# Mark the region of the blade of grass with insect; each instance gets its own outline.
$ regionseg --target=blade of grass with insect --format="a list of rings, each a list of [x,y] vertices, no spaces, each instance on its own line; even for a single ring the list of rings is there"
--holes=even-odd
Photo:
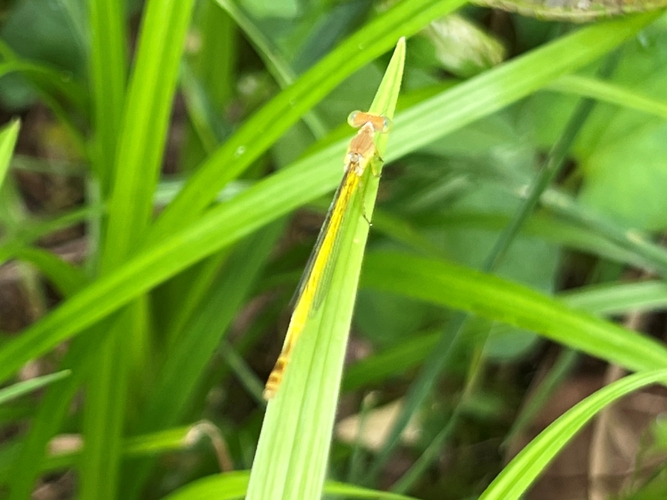
[[[346,346],[364,249],[369,227],[363,216],[371,217],[379,180],[366,168],[360,193],[363,203],[349,213],[341,238],[328,290],[321,307],[315,316],[307,321],[278,395],[268,406],[251,475],[247,499],[252,500],[263,499],[306,499],[319,498],[322,492]],[[392,117],[402,77],[406,41],[400,39],[370,110],[371,113]],[[376,145],[379,157],[383,155],[387,139],[386,135],[378,135]]]
[[[275,366],[268,379],[264,393],[266,399],[273,398],[281,382],[295,344],[308,320],[316,313],[328,288],[333,265],[337,259],[337,251],[343,231],[346,216],[352,210],[356,195],[362,184],[361,179],[369,165],[374,173],[373,162],[378,159],[375,144],[375,134],[386,133],[390,125],[389,119],[383,116],[354,111],[348,119],[350,125],[357,127],[361,124],[360,130],[351,141],[345,156],[345,174],[336,192],[298,289],[294,309],[282,351]],[[362,215],[366,217],[362,205]]]

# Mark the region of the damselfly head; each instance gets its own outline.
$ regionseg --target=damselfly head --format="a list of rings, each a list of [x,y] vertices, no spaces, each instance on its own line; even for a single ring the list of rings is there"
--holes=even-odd
[[[384,133],[388,132],[392,124],[391,120],[383,115],[379,115],[361,111],[353,111],[348,117],[348,124],[355,128],[359,128],[368,123],[372,125],[374,131],[377,132]]]

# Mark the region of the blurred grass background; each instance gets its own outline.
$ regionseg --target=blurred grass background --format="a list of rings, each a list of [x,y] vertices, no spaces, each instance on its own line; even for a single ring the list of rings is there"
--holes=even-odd
[[[535,19],[455,1],[215,0],[108,2],[104,0],[17,0],[3,4],[0,19],[0,114],[6,126],[0,136],[0,375],[8,391],[0,396],[0,496],[10,498],[243,498],[265,410],[261,389],[279,351],[290,314],[290,302],[341,171],[346,144],[353,132],[344,122],[349,111],[369,107],[398,37],[407,36],[405,75],[362,272],[330,454],[325,494],[335,498],[376,497],[391,491],[425,499],[477,499],[523,445],[570,406],[626,373],[667,367],[664,343],[667,263],[662,235],[667,224],[667,126],[667,19],[657,11],[584,25]],[[550,469],[534,465],[541,477],[528,498],[575,498],[595,494],[627,499],[665,498],[663,390],[634,393],[583,434]],[[590,18],[574,9],[565,18]],[[662,380],[647,374],[642,383]],[[550,16],[562,18],[562,5]]]

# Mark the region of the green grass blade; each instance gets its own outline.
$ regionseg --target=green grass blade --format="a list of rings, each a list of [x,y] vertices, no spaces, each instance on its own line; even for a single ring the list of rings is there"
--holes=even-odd
[[[518,436],[527,431],[528,427],[534,422],[540,413],[552,399],[556,392],[572,375],[581,357],[578,352],[568,349],[563,349],[558,354],[557,358],[532,393],[517,415],[512,425],[510,430],[506,435],[504,439],[505,444],[512,443]]]
[[[533,214],[522,230],[522,235],[536,237],[548,242],[605,258],[617,262],[644,269],[653,269],[649,261],[640,257],[634,252],[608,240],[604,236],[583,228],[578,224],[542,212]],[[429,222],[428,227],[436,227],[444,229],[453,228],[481,229],[491,231],[498,231],[505,227],[510,220],[509,216],[497,213],[473,212],[454,210],[444,215],[438,215]],[[519,188],[515,186],[514,191],[518,192]]]
[[[644,313],[667,308],[667,285],[660,281],[648,281],[636,283],[618,283],[598,285],[581,288],[558,295],[557,298],[569,307],[597,315],[622,315],[634,312]],[[365,386],[371,386],[389,378],[399,376],[411,369],[422,364],[425,358],[433,351],[439,336],[439,331],[425,333],[416,337],[411,337],[408,341],[402,342],[387,350],[371,356],[352,365],[346,371],[342,388],[344,392],[353,391]],[[361,285],[365,285],[363,279]]]
[[[187,426],[172,428],[162,431],[132,437],[124,440],[122,448],[124,457],[134,459],[149,456],[155,456],[165,453],[190,449],[200,441],[210,435],[205,429],[213,427],[210,423],[203,421]],[[40,473],[48,473],[60,471],[75,466],[81,452],[82,446],[61,454],[51,455],[45,459],[40,469]]]
[[[3,60],[1,74],[19,72],[36,86],[41,96],[46,98],[46,102],[50,104],[54,102],[53,96],[60,96],[64,98],[78,111],[82,113],[86,111],[86,93],[82,84],[74,79],[69,75],[45,65],[24,60],[18,56],[6,45],[4,41],[0,40],[0,50]]]
[[[17,120],[4,127],[0,133],[0,190],[2,187],[8,171],[14,148],[20,127],[20,122]]]
[[[261,30],[233,0],[216,0],[217,2],[243,31],[255,48],[272,75],[282,88],[288,87],[298,79],[297,75],[278,49],[264,34]],[[326,135],[327,127],[312,110],[304,114],[303,119],[315,137],[320,138]]]
[[[86,335],[73,341],[60,367],[72,370],[72,375],[60,383],[49,387],[34,416],[30,431],[23,439],[19,454],[13,461],[9,475],[10,481],[10,500],[22,500],[29,497],[36,480],[42,469],[49,440],[60,430],[63,421],[70,409],[72,399],[86,381],[95,365],[96,357],[89,354],[99,348],[101,333],[112,326],[112,319],[107,319],[96,325]]]
[[[17,229],[13,237],[6,242],[7,247],[32,244],[36,240],[49,234],[82,222],[89,218],[99,216],[104,212],[101,208],[94,205],[88,205],[65,213],[54,218],[50,218],[31,220]]]
[[[562,169],[568,151],[594,107],[595,101],[585,98],[577,104],[558,139],[554,144],[539,174],[532,180],[527,188],[525,196],[509,222],[500,232],[497,238],[481,265],[480,270],[488,273],[496,270],[512,243],[539,202],[540,196]],[[464,327],[468,319],[466,314],[457,312],[442,332],[441,339],[426,359],[424,367],[413,382],[405,397],[405,401],[371,470],[370,475],[375,478],[388,459],[390,454],[400,441],[400,437],[410,420],[419,410],[432,390],[440,373],[458,357],[462,355],[461,349],[470,349],[464,344],[470,344],[465,339],[467,331]],[[434,457],[433,453],[424,453],[415,466],[396,484],[397,492],[410,485],[420,470],[425,467],[429,456]],[[458,421],[459,407],[450,418],[452,426],[448,425],[449,431],[442,431],[441,440],[446,440],[453,428],[454,422]],[[607,74],[615,64],[616,59],[612,58],[603,64],[600,73]],[[486,337],[475,340],[475,349],[481,353],[487,341]]]
[[[71,375],[62,383],[49,387],[37,410],[33,415],[33,422],[27,435],[22,440],[20,451],[12,461],[12,466],[8,474],[10,495],[10,500],[21,500],[28,497],[41,470],[48,442],[57,432],[63,419],[68,412],[71,400],[82,384],[89,371],[80,365],[76,365],[77,360],[93,359],[90,355],[95,339],[90,337],[88,345],[76,340],[69,349],[62,364]],[[81,274],[73,279],[69,278],[65,281],[61,280],[60,285],[61,290],[67,297],[76,292],[77,280],[82,287],[85,277]]]
[[[663,118],[667,118],[667,103],[641,94],[618,85],[593,78],[576,75],[565,75],[547,86],[546,89],[590,98],[647,113]]]
[[[103,193],[108,193],[115,157],[117,141],[120,128],[125,95],[126,75],[126,46],[127,34],[125,28],[125,4],[121,2],[110,2],[102,0],[89,1],[89,13],[90,33],[92,37],[89,61],[93,106],[93,121],[95,133],[92,148],[92,158]]]
[[[0,404],[3,404],[22,395],[36,390],[68,376],[72,373],[68,370],[65,370],[48,375],[39,377],[17,383],[9,387],[3,388],[0,392]]]
[[[51,280],[61,294],[65,296],[70,296],[84,287],[88,282],[88,278],[80,269],[75,267],[64,261],[52,253],[41,249],[29,247],[20,247],[13,249],[8,249],[9,256],[32,264],[38,268],[43,274]],[[0,248],[0,262],[5,256]]]
[[[631,250],[637,260],[643,262],[644,266],[660,274],[663,278],[667,277],[667,252],[663,246],[652,242],[647,234],[637,230],[629,230],[615,221],[584,206],[568,195],[553,189],[545,192],[540,200],[542,206],[552,212],[564,218],[577,223],[587,230],[602,236],[611,242],[627,250]]]
[[[362,216],[362,206],[350,215],[350,223],[344,228],[328,293],[314,321],[308,322],[294,352],[292,360],[276,397],[269,403],[258,445],[246,498],[250,500],[287,499],[293,500],[317,498],[321,496],[338,396],[343,363],[363,254],[369,228]],[[405,53],[405,42],[403,38],[398,44],[370,111],[392,117],[401,83]],[[369,168],[364,177],[366,192],[363,198],[366,216],[371,216],[380,179],[373,178]],[[378,155],[384,155],[387,136],[378,138]]]
[[[597,314],[612,315],[624,315],[633,312],[648,312],[667,308],[667,285],[662,281],[652,280],[648,281],[621,283],[608,283],[580,288],[560,294],[559,298],[570,306]]]
[[[127,254],[133,250],[151,220],[153,212],[153,197],[156,189],[178,75],[180,60],[194,0],[181,1],[170,0],[161,2],[155,1],[148,2],[143,19],[137,55],[124,109],[118,144],[118,151],[113,170],[113,190],[107,206],[108,226],[105,245],[103,270],[112,269],[127,258]]]
[[[667,347],[649,338],[593,316],[567,307],[559,301],[517,284],[444,262],[425,259],[397,253],[376,253],[368,255],[362,278],[365,284],[371,288],[403,295],[474,313],[484,317],[531,330],[554,341],[636,371],[667,367]]]
[[[207,1],[197,7],[192,30],[199,33],[201,40],[201,48],[194,54],[182,61],[181,88],[187,109],[189,121],[187,136],[183,144],[179,160],[180,169],[184,172],[189,172],[219,146],[219,141],[229,133],[229,124],[223,119],[225,107],[229,102],[235,88],[239,55],[238,32],[232,20],[215,2]]]
[[[215,0],[220,7],[225,10],[234,21],[243,31],[254,46],[260,56],[272,75],[281,87],[285,87],[297,80],[297,76],[289,64],[279,52],[278,48],[266,37],[262,31],[246,14],[236,3],[230,0]]]
[[[548,464],[567,443],[578,432],[600,411],[624,395],[655,383],[667,384],[667,370],[657,370],[644,373],[631,375],[609,385],[583,400],[560,417],[519,453],[492,483],[480,497],[480,500],[511,500],[520,498],[539,474],[543,472]]]
[[[17,59],[9,62],[0,62],[0,76],[16,72],[23,74],[36,85],[40,97],[68,131],[70,138],[80,154],[84,154],[86,150],[85,140],[82,134],[59,101],[55,98],[49,90],[56,94],[60,91],[66,92],[70,104],[84,108],[84,104],[80,98],[86,94],[81,87],[53,71],[40,65],[29,63]],[[50,88],[51,83],[55,90]]]

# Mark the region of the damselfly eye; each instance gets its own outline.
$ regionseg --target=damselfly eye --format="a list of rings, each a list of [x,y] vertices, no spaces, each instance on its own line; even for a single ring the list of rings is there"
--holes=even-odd
[[[360,121],[360,116],[364,114],[363,112],[357,110],[352,112],[348,115],[347,121],[349,125],[355,128],[358,128],[363,125],[363,121],[361,119]]]
[[[383,126],[381,130],[379,130],[380,132],[385,133],[389,131],[392,128],[393,124],[392,120],[387,117],[383,115],[382,117],[383,121]]]

